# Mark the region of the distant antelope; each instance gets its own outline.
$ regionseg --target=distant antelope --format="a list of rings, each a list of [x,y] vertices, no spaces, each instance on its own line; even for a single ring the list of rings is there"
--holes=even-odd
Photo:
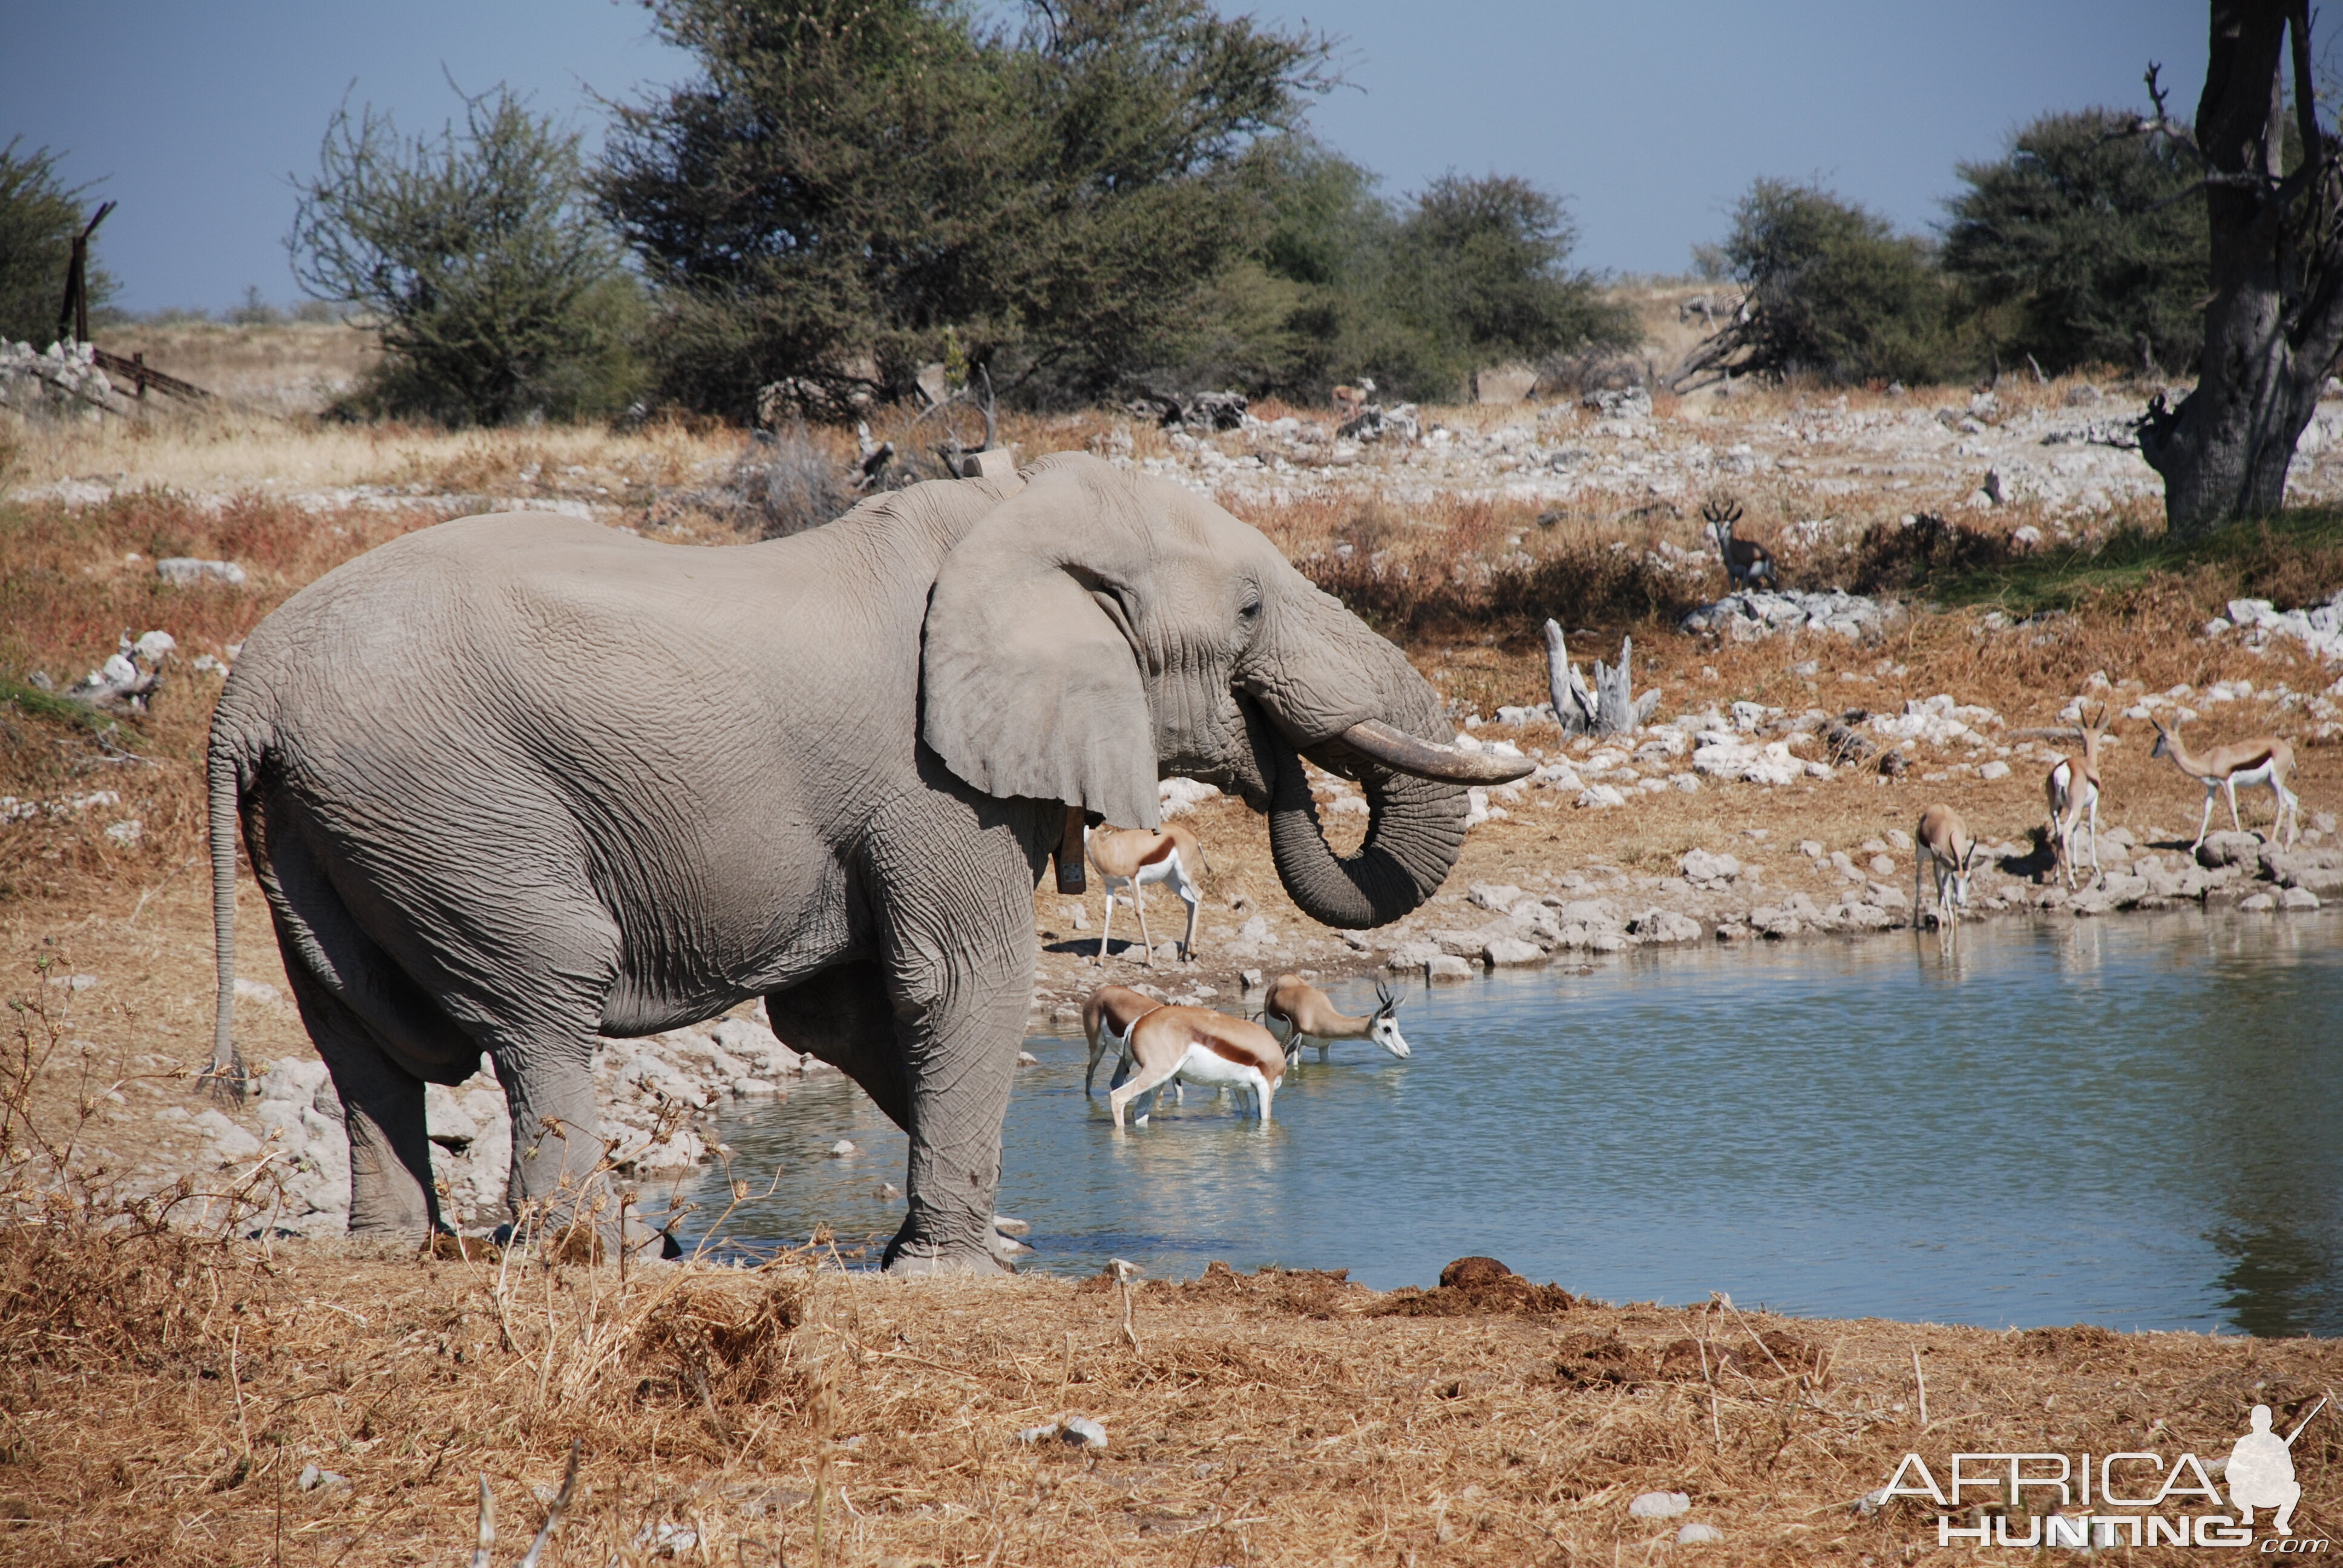
[[[1378,980],[1378,1008],[1370,1015],[1351,1018],[1337,1011],[1325,993],[1290,972],[1276,977],[1268,989],[1263,1013],[1264,1021],[1274,1019],[1289,1026],[1286,1049],[1289,1066],[1297,1061],[1304,1037],[1315,1040],[1320,1062],[1326,1060],[1330,1042],[1338,1040],[1370,1040],[1397,1058],[1405,1059],[1412,1053],[1395,1021],[1399,1000]]]
[[[1978,850],[1962,818],[1954,809],[1941,803],[1929,806],[1921,816],[1915,833],[1915,930],[1921,924],[1923,874],[1932,862],[1935,874],[1938,927],[1948,927],[1956,917],[1956,908],[1967,905],[1970,871]]]
[[[2268,734],[2211,748],[2200,753],[2189,751],[2176,730],[2153,719],[2158,736],[2150,757],[2169,757],[2184,774],[2201,782],[2206,791],[2203,815],[2193,851],[2201,848],[2209,823],[2216,790],[2226,791],[2235,829],[2243,831],[2235,799],[2237,787],[2268,785],[2275,796],[2273,835],[2288,829],[2284,841],[2290,844],[2298,834],[2298,799],[2288,789],[2287,780],[2294,769],[2294,754],[2289,742]]]
[[[1201,1083],[1236,1087],[1252,1091],[1262,1121],[1270,1122],[1274,1091],[1287,1067],[1284,1049],[1263,1026],[1202,1008],[1184,1005],[1160,1007],[1135,1019],[1122,1032],[1122,1053],[1137,1064],[1130,1075],[1110,1092],[1110,1106],[1117,1129],[1123,1127],[1125,1110],[1132,1101],[1177,1077]]]
[[[1372,378],[1363,377],[1358,386],[1340,385],[1332,387],[1331,397],[1336,410],[1345,417],[1355,416],[1373,396],[1377,388]]]
[[[1097,962],[1104,964],[1115,898],[1119,892],[1128,897],[1136,910],[1150,965],[1154,959],[1144,912],[1143,886],[1160,881],[1188,904],[1187,933],[1181,945],[1182,960],[1192,958],[1202,893],[1199,879],[1207,869],[1200,841],[1192,829],[1174,821],[1158,830],[1091,829],[1086,839],[1087,857],[1099,871],[1106,892],[1106,913],[1102,922]]]
[[[1091,1093],[1095,1070],[1106,1053],[1111,1040],[1118,1045],[1136,1019],[1166,1004],[1152,997],[1128,987],[1110,983],[1095,989],[1082,1005],[1082,1027],[1091,1050],[1085,1075],[1085,1094]]]
[[[1737,501],[1722,504],[1712,502],[1704,505],[1702,515],[1715,538],[1732,589],[1745,591],[1762,578],[1768,587],[1778,590],[1779,583],[1775,561],[1769,551],[1754,541],[1736,538],[1734,528],[1744,514],[1741,505]]]
[[[2096,847],[2097,808],[2101,793],[2099,747],[2111,727],[2111,710],[2103,705],[2097,721],[2085,718],[2080,724],[2081,759],[2060,758],[2052,767],[2044,782],[2050,816],[2049,836],[2070,890],[2075,887],[2072,839],[2077,827],[2087,820],[2091,861],[2095,881],[2101,872]]]

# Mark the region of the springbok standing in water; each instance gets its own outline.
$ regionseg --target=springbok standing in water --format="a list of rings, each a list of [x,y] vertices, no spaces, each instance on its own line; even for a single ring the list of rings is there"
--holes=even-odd
[[[2286,843],[2291,844],[2298,834],[2298,799],[2286,785],[2296,762],[2290,743],[2269,734],[2210,748],[2200,753],[2188,751],[2175,729],[2151,719],[2158,734],[2150,757],[2168,757],[2183,773],[2201,783],[2206,790],[2203,814],[2192,854],[2202,846],[2209,823],[2216,790],[2226,792],[2235,830],[2243,831],[2235,797],[2237,786],[2267,785],[2275,795],[2273,838],[2287,829]]]
[[[1107,953],[1112,910],[1118,892],[1127,897],[1136,911],[1149,963],[1152,965],[1153,954],[1144,913],[1143,887],[1159,881],[1187,903],[1187,930],[1181,946],[1182,960],[1192,959],[1202,893],[1200,879],[1207,869],[1198,836],[1182,823],[1172,822],[1158,830],[1099,828],[1087,832],[1086,856],[1099,871],[1106,892],[1106,912],[1102,922],[1097,962],[1102,966]]]
[[[1305,1035],[1316,1044],[1319,1062],[1326,1061],[1330,1042],[1339,1040],[1369,1040],[1402,1060],[1412,1053],[1395,1021],[1399,1001],[1379,980],[1377,986],[1379,1007],[1371,1014],[1355,1018],[1339,1013],[1324,992],[1290,972],[1279,975],[1269,986],[1262,1018],[1282,1021],[1290,1030],[1286,1041],[1288,1066],[1297,1063]]]
[[[1109,983],[1094,990],[1082,1004],[1082,1027],[1091,1050],[1085,1075],[1085,1095],[1091,1093],[1095,1070],[1107,1051],[1110,1041],[1120,1047],[1132,1022],[1166,1003],[1130,987]],[[1126,1057],[1118,1060],[1116,1072],[1119,1076]]]
[[[1123,1128],[1126,1106],[1177,1077],[1200,1083],[1235,1087],[1252,1091],[1262,1122],[1270,1122],[1274,1091],[1286,1069],[1285,1051],[1273,1034],[1262,1025],[1199,1007],[1181,1005],[1160,1007],[1137,1018],[1122,1031],[1122,1052],[1135,1062],[1134,1070],[1110,1092],[1110,1106],[1116,1128]]]
[[[1956,919],[1956,907],[1966,907],[1968,901],[1969,873],[1978,850],[1962,818],[1952,807],[1939,803],[1926,808],[1920,819],[1915,832],[1915,930],[1919,927],[1922,911],[1922,883],[1924,869],[1934,864],[1937,923],[1940,928],[1949,928]]]
[[[2053,765],[2044,783],[2050,816],[2049,839],[2064,869],[2068,890],[2075,888],[2072,840],[2076,830],[2087,819],[2089,849],[2095,880],[2102,874],[2096,846],[2097,808],[2101,793],[2099,746],[2111,729],[2111,710],[2104,704],[2096,721],[2084,718],[2080,725],[2081,759],[2062,757]]]

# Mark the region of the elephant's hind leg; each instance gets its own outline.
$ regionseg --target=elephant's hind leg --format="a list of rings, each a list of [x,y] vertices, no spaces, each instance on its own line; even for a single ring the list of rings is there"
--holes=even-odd
[[[424,1081],[397,1063],[364,1019],[323,985],[300,961],[287,963],[287,973],[307,1030],[329,1070],[342,1106],[350,1159],[350,1230],[353,1234],[406,1235],[419,1240],[438,1228],[440,1219],[427,1134]]]

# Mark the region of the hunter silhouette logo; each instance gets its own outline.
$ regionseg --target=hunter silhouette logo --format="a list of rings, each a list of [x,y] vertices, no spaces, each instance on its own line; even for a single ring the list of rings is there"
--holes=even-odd
[[[2272,1412],[2267,1404],[2256,1404],[2250,1413],[2250,1430],[2234,1445],[2225,1471],[2232,1505],[2237,1512],[2240,1525],[2251,1526],[2255,1508],[2273,1508],[2272,1526],[2281,1535],[2291,1535],[2290,1517],[2302,1492],[2295,1478],[2291,1448],[2294,1441],[2327,1402],[2324,1397],[2287,1438],[2280,1438],[2271,1431]]]
[[[1907,1452],[1885,1486],[1862,1500],[1866,1513],[1901,1496],[1926,1499],[1940,1510],[1934,1522],[1940,1548],[1960,1543],[2016,1548],[2130,1546],[2247,1547],[2252,1544],[2256,1511],[2268,1509],[2273,1535],[2260,1543],[2263,1553],[2324,1553],[2325,1539],[2292,1539],[2291,1519],[2303,1493],[2295,1473],[2293,1444],[2329,1401],[2324,1397],[2283,1436],[2275,1431],[2268,1405],[2252,1406],[2247,1432],[2236,1441],[2227,1459],[2209,1468],[2187,1452],[2171,1459],[2146,1451],[2071,1455],[2054,1452],[1958,1452],[1950,1456],[1950,1474],[1941,1485],[1920,1454]],[[1966,1495],[1980,1491],[1991,1503]]]

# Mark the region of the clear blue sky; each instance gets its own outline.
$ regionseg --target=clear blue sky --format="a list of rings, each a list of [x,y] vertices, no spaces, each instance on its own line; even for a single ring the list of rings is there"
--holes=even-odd
[[[1308,22],[1343,35],[1347,86],[1316,107],[1319,134],[1404,194],[1445,171],[1521,174],[1571,199],[1584,266],[1630,271],[1683,271],[1693,244],[1718,237],[1732,203],[1756,176],[1817,178],[1912,229],[1937,222],[1956,161],[1996,156],[2012,129],[2043,109],[2143,103],[2139,76],[2147,59],[2163,61],[2177,110],[2190,112],[2202,82],[2207,19],[2204,0],[1870,1],[1479,4],[1349,0],[1344,5],[1225,4],[1283,24]],[[629,98],[644,84],[681,79],[690,64],[649,37],[648,13],[630,0],[417,0],[359,5],[342,0],[0,0],[0,136],[59,150],[66,173],[121,204],[100,234],[99,252],[129,309],[235,304],[251,284],[279,304],[297,298],[281,243],[293,210],[288,174],[312,169],[326,121],[344,95],[392,109],[407,130],[437,126],[457,109],[442,67],[472,92],[505,80],[597,136],[595,96]]]

